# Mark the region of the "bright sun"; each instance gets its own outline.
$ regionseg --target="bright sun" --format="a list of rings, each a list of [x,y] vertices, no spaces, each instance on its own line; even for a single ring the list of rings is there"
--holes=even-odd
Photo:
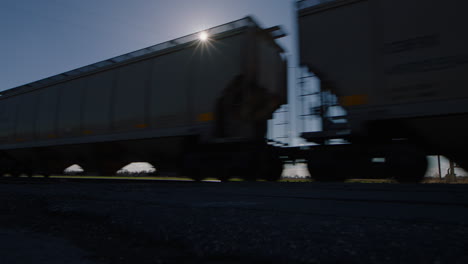
[[[208,39],[209,36],[207,32],[202,32],[199,34],[199,38],[202,42],[203,41],[209,40]]]

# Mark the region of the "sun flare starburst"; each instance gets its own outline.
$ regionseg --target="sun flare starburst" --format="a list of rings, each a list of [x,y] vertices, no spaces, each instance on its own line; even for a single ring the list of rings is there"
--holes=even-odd
[[[199,39],[202,41],[207,41],[209,37],[208,33],[204,31],[199,34]]]

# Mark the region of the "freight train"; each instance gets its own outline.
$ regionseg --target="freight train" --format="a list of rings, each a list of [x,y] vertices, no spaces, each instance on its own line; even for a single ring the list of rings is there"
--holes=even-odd
[[[168,171],[176,170],[195,179],[199,179],[214,174],[222,179],[236,176],[278,178],[281,172],[281,163],[265,143],[266,123],[276,109],[287,101],[286,64],[282,49],[274,40],[283,35],[279,27],[263,29],[250,16],[246,18],[173,40],[2,92],[0,99],[0,174],[8,173],[12,175],[41,173],[46,175],[60,173],[71,164],[79,164],[90,174],[111,175],[130,162],[145,161],[155,164],[159,170]]]
[[[312,176],[319,180],[341,180],[353,173],[395,178],[402,182],[422,180],[427,166],[426,154],[444,154],[467,168],[468,143],[464,136],[468,121],[467,58],[468,37],[463,33],[468,21],[464,13],[468,4],[454,1],[352,0],[305,0],[297,2],[300,52],[300,65],[320,79],[321,93],[334,94],[347,114],[339,119],[331,114],[325,102],[318,109],[310,109],[322,117],[323,130],[317,132],[305,131],[300,136],[316,145],[305,148],[291,147],[274,147],[265,143],[266,125],[276,109],[287,102],[287,64],[283,49],[274,40],[285,35],[279,27],[263,29],[250,17],[114,58],[2,92],[0,98],[0,174],[61,173],[67,166],[77,163],[90,173],[109,175],[129,162],[146,161],[157,165],[159,170],[176,170],[197,180],[213,176],[225,180],[231,177],[277,179],[281,176],[282,163],[280,156],[293,160],[306,159]],[[348,144],[330,145],[331,139],[342,139]]]

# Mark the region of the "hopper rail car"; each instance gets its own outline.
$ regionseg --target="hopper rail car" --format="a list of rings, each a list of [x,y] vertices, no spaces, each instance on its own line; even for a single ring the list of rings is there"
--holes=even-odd
[[[278,178],[281,172],[281,164],[271,147],[264,143],[267,121],[279,106],[286,103],[286,62],[282,54],[284,50],[273,40],[283,35],[279,26],[262,30],[251,17],[246,18],[104,61],[19,87],[1,92],[0,103],[0,173],[18,174],[61,174],[66,167],[78,163],[89,173],[101,175],[111,175],[131,161],[148,161],[164,171],[175,170],[196,179],[211,175],[210,166],[223,179],[235,176]]]

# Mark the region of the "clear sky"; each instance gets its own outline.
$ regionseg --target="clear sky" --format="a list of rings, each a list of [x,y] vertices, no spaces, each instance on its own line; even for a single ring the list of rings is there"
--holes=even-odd
[[[0,30],[2,37],[0,43],[0,91],[11,88],[93,63],[169,40],[211,27],[252,15],[265,27],[283,25],[288,33],[293,33],[293,12],[294,0],[131,0],[3,0],[0,12]],[[290,36],[280,41],[289,52],[294,51],[292,41],[293,37]]]

